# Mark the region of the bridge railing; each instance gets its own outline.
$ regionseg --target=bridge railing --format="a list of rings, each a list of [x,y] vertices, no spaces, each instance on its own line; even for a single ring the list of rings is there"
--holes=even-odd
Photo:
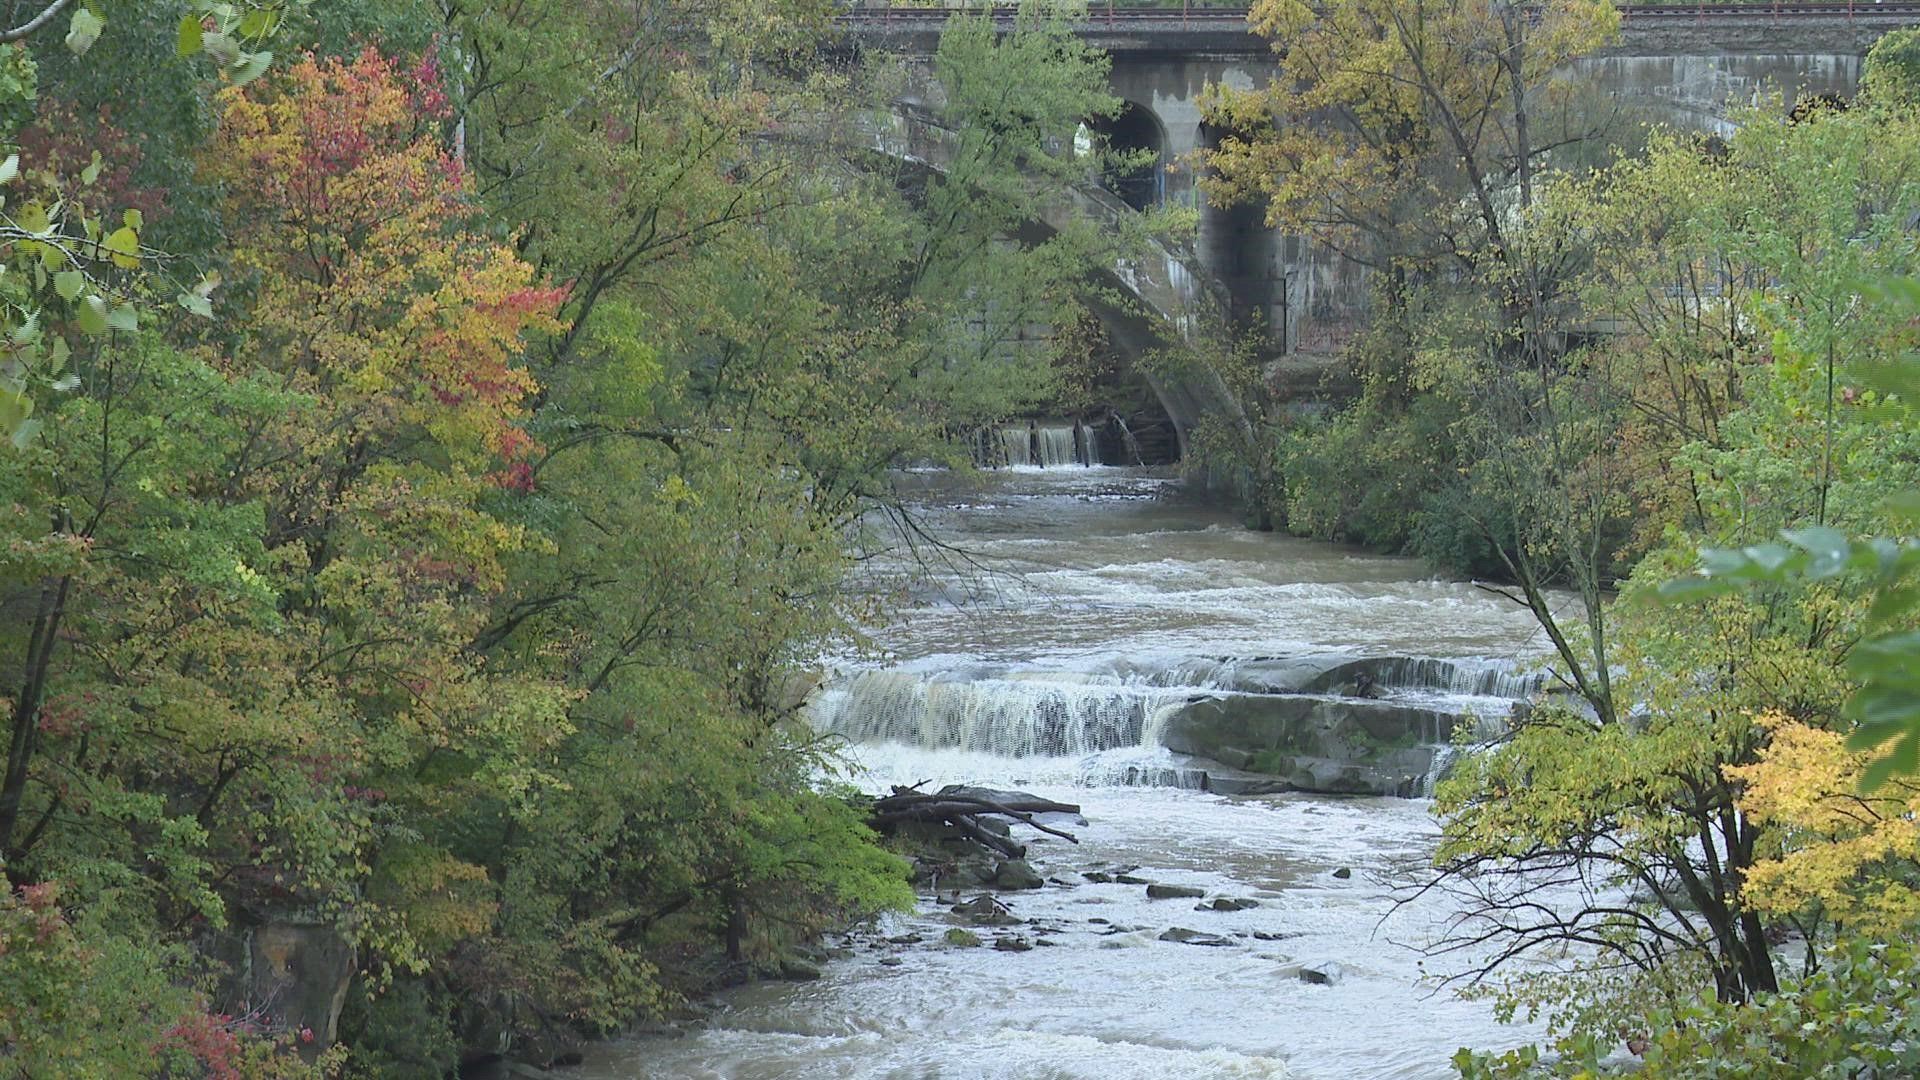
[[[1669,19],[1687,17],[1703,20],[1742,19],[1775,19],[1885,17],[1920,17],[1920,2],[1905,0],[1882,2],[1875,0],[1696,0],[1692,3],[1619,4],[1623,20]],[[1153,7],[1110,2],[1090,5],[1082,25],[1097,27],[1173,22],[1214,28],[1233,23],[1245,24],[1249,10],[1244,6],[1216,6],[1185,0],[1180,4]],[[862,4],[837,17],[842,25],[927,25],[942,22],[960,9],[886,2]],[[994,4],[995,20],[1012,21],[1017,9],[1012,5]]]

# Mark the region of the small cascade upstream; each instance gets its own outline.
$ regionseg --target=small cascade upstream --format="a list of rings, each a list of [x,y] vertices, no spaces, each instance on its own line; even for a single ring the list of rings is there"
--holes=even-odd
[[[1029,429],[1023,426],[1019,427],[1008,426],[997,429],[1000,453],[1000,463],[1015,467],[1026,466],[1032,464],[1031,442]]]
[[[1043,468],[1058,468],[1076,466],[1083,464],[1077,453],[1077,441],[1075,428],[1070,426],[1045,426],[1037,428],[1038,465]]]
[[[1099,441],[1092,429],[1077,421],[1068,424],[1035,422],[1024,425],[1006,425],[984,431],[976,445],[976,463],[984,467],[1051,470],[1097,466],[1103,464]]]

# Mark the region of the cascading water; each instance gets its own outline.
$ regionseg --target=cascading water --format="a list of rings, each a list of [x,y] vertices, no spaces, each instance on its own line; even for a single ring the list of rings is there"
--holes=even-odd
[[[1043,771],[1072,784],[1201,788],[1206,780],[1202,770],[1178,765],[1157,744],[1157,724],[1168,709],[1184,702],[1192,695],[1100,674],[1044,671],[1000,673],[978,678],[966,672],[863,671],[826,689],[813,701],[811,712],[816,728],[858,745],[882,744],[1003,759],[1062,759]]]
[[[1537,668],[1524,669],[1512,662],[1483,659],[1445,659],[1396,657],[1371,665],[1377,684],[1389,688],[1415,690],[1434,690],[1455,695],[1519,700],[1529,698],[1542,688],[1546,676]]]
[[[1045,887],[999,895],[1020,925],[974,927],[928,886],[916,912],[857,942],[805,986],[767,983],[728,993],[726,1007],[680,1039],[634,1039],[588,1055],[582,1080],[886,1080],[908,1076],[962,1080],[1122,1080],[1194,1077],[1324,1080],[1440,1080],[1459,1045],[1498,1051],[1540,1036],[1496,1023],[1487,1004],[1434,994],[1417,952],[1403,947],[1460,916],[1439,891],[1396,905],[1384,894],[1433,851],[1437,829],[1423,800],[1288,795],[1221,797],[1219,759],[1167,749],[1201,713],[1227,722],[1241,780],[1290,751],[1266,724],[1345,740],[1315,754],[1381,755],[1390,789],[1420,796],[1464,753],[1445,740],[1471,716],[1480,738],[1540,683],[1517,658],[1546,652],[1528,616],[1463,583],[1437,581],[1419,564],[1239,529],[1227,511],[1166,498],[1167,481],[1151,474],[1035,466],[1073,457],[1024,424],[982,431],[983,461],[1024,466],[993,477],[988,500],[971,487],[929,496],[919,527],[966,550],[974,561],[921,567],[908,548],[865,564],[894,580],[936,578],[917,606],[871,634],[888,666],[851,670],[818,690],[808,708],[815,725],[843,739],[839,752],[853,781],[868,792],[925,781],[1028,791],[1083,807],[1074,842],[1015,829]],[[1204,889],[1201,901],[1153,898],[1140,879]],[[1336,986],[1308,982],[1302,969],[1332,959],[1344,970]],[[1011,949],[962,947],[947,932],[964,927]],[[1215,906],[1228,896],[1257,904],[1241,910]],[[1398,1019],[1356,1025],[1355,1015]]]
[[[999,440],[1002,463],[1009,466],[1019,467],[1032,464],[1030,430],[1026,427],[1007,426],[997,429]]]
[[[1076,453],[1075,429],[1070,426],[1046,426],[1037,429],[1038,464],[1043,468],[1059,468],[1081,465]]]
[[[1058,469],[1100,464],[1098,447],[1091,431],[1077,422],[1069,425],[1050,424],[1010,425],[991,429],[982,445],[978,463],[992,467],[1038,467],[1044,469]]]
[[[845,686],[828,690],[814,707],[817,727],[856,742],[890,741],[931,748],[950,748],[1012,757],[1073,755],[1141,745],[1153,710],[1180,697],[1164,691],[1062,673],[1035,673],[977,680],[940,673],[873,671],[854,676]]]

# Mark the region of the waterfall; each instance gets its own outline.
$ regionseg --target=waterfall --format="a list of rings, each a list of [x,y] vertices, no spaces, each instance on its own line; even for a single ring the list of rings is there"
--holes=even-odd
[[[1078,465],[1079,461],[1075,449],[1075,428],[1068,426],[1049,426],[1037,428],[1038,464],[1043,468],[1056,468]]]
[[[1051,672],[978,679],[948,674],[869,670],[820,695],[813,710],[816,726],[860,743],[885,742],[987,753],[1002,757],[1079,756],[1112,749],[1144,746],[1152,734],[1151,720],[1163,705],[1183,700],[1185,695],[1098,677]]]
[[[1474,658],[1443,659],[1405,656],[1360,658],[1327,667],[1303,682],[1286,688],[1309,692],[1335,692],[1365,679],[1383,690],[1516,700],[1528,699],[1543,687],[1546,674],[1537,668],[1527,669],[1506,660]]]
[[[1026,466],[1032,464],[1030,432],[1026,426],[1006,426],[997,429],[1000,446],[1000,452],[1005,464],[1009,466]]]
[[[1408,658],[1402,657],[1379,663],[1376,677],[1382,685],[1395,688],[1436,690],[1458,695],[1518,699],[1529,698],[1544,684],[1544,674],[1538,671],[1522,671],[1509,662],[1494,660]]]
[[[1419,793],[1422,798],[1433,798],[1438,783],[1447,778],[1458,758],[1460,751],[1454,744],[1446,743],[1435,748],[1430,769],[1420,780]]]

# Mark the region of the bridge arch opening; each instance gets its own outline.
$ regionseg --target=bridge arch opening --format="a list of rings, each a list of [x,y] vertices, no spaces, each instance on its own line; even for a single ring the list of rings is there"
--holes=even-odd
[[[1166,199],[1167,167],[1171,159],[1168,133],[1160,120],[1149,108],[1129,100],[1117,116],[1090,120],[1085,125],[1108,149],[1126,154],[1135,159],[1110,165],[1101,178],[1101,184],[1135,210],[1145,211],[1160,206]]]

